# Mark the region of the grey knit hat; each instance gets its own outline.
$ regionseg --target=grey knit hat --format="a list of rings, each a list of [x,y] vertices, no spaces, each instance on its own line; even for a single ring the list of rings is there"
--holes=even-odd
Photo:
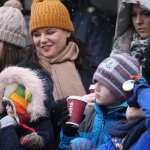
[[[96,80],[101,83],[109,89],[116,97],[120,98],[125,97],[124,94],[122,87],[123,83],[130,78],[131,75],[135,75],[140,73],[140,66],[137,60],[134,58],[124,53],[120,54],[119,54],[112,56],[111,56],[102,61],[95,72],[93,77],[93,81]]]
[[[23,16],[21,12],[22,7],[21,3],[17,0],[9,0],[3,5],[5,6],[0,7],[0,40],[9,43],[13,44],[20,47],[24,47],[25,45],[25,38],[27,34],[27,30],[25,21]]]

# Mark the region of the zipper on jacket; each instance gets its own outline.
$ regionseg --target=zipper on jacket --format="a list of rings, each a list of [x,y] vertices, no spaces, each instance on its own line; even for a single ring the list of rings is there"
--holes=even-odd
[[[97,147],[100,135],[101,135],[101,132],[104,126],[106,118],[106,116],[103,117],[105,118],[103,118],[100,130],[98,134],[98,137],[96,143],[96,147]]]

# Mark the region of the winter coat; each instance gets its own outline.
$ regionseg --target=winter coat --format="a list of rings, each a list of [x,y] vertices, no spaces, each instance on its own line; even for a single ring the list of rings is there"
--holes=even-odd
[[[28,130],[23,128],[16,130],[14,126],[8,126],[3,128],[2,127],[0,134],[0,149],[3,150],[33,150],[28,148],[27,148],[21,145],[20,142],[21,137],[22,137],[28,134],[31,134],[31,131]],[[45,118],[46,119],[40,119],[36,122],[32,123],[29,123],[28,126],[35,129],[37,131],[38,135],[43,137],[44,141],[44,147],[38,150],[52,150],[53,140],[54,142],[53,128],[51,123],[50,120]]]
[[[131,27],[131,15],[130,11],[131,9],[131,5],[134,3],[140,5],[140,7],[146,10],[150,11],[150,1],[148,0],[122,0],[122,2],[120,6],[117,18],[116,27],[115,36],[115,40],[112,53],[110,54],[113,55],[120,53],[129,53],[129,55],[131,51],[130,50],[131,42],[133,39],[133,35],[134,29],[132,25]]]
[[[78,3],[73,0],[74,1],[69,0],[71,1],[62,2],[66,6],[70,13],[71,19],[73,23],[74,28],[74,32],[76,36],[77,36],[83,41],[88,44],[91,48],[91,50],[88,55],[91,58],[96,61],[97,66],[99,65],[101,61],[102,61],[110,55],[112,48],[112,31],[111,24],[107,15],[98,8],[95,6],[89,3],[90,4],[79,6],[76,4]]]
[[[67,103],[66,105],[66,98],[64,98],[64,99],[56,101],[55,102],[53,98],[53,101],[51,103],[50,115],[50,119],[52,123],[54,131],[55,138],[54,143],[54,150],[56,150],[60,141],[60,135],[61,127],[57,124],[59,123],[61,119],[61,115],[64,107],[66,107]],[[78,68],[77,69],[83,85],[85,90],[88,95],[89,93],[89,88],[91,83],[92,85],[92,81],[93,75],[94,74],[97,67],[97,66],[94,61],[88,58],[86,60],[87,67],[85,68],[82,67]],[[29,60],[27,59],[24,60],[24,61],[17,65],[20,67],[30,68]]]
[[[126,148],[128,149],[123,148],[123,150],[150,150],[150,102],[149,104],[150,96],[150,88],[148,88],[140,92],[139,96],[138,94],[138,99],[137,101],[138,103],[141,107],[144,112],[144,115],[146,119],[146,121],[144,121],[144,124],[142,124],[142,122],[135,127],[135,130],[134,128],[128,133],[126,137],[128,138],[126,139],[133,139],[133,136],[135,140],[137,132],[139,133],[138,127],[139,125],[139,129],[143,128],[143,125],[147,128],[145,130],[143,129],[144,132],[140,132],[139,138],[135,141],[129,142],[131,141],[126,142],[126,144],[130,144],[130,147]],[[110,142],[99,147],[97,150],[115,150],[115,148],[111,140]],[[124,147],[127,145],[123,146]]]
[[[0,98],[1,102],[3,97],[5,89],[8,84],[16,82],[22,85],[27,89],[25,90],[30,90],[30,91],[32,95],[31,102],[29,102],[25,109],[29,115],[30,116],[27,122],[25,123],[24,124],[31,128],[35,129],[38,135],[42,137],[43,138],[44,146],[40,149],[43,150],[51,150],[54,138],[52,125],[49,119],[50,107],[53,96],[52,97],[53,87],[53,83],[51,78],[47,72],[43,70],[32,70],[27,68],[13,67],[9,67],[0,73]],[[5,127],[0,130],[0,149],[5,150],[31,150],[21,145],[20,141],[21,137],[26,136],[26,135],[31,133],[32,132],[26,129],[21,126],[17,128],[13,127],[15,126],[10,125]],[[0,112],[2,113],[4,110],[2,106],[2,102],[0,104]],[[17,107],[22,107],[21,105],[17,105]],[[5,116],[0,115],[4,118]],[[5,115],[7,115],[6,113],[5,111]]]
[[[62,150],[69,150],[69,147],[70,141],[74,139],[75,138],[80,137],[88,139],[94,144],[95,148],[99,147],[99,145],[106,143],[110,140],[109,136],[107,136],[107,130],[110,125],[115,121],[120,118],[125,117],[125,113],[127,105],[127,103],[125,102],[118,106],[113,107],[109,107],[107,114],[106,113],[103,109],[103,107],[98,105],[95,101],[95,104],[93,108],[86,109],[84,115],[85,113],[85,118],[81,123],[77,134],[76,137],[69,137],[65,136],[61,131],[61,141],[59,145],[59,148]]]

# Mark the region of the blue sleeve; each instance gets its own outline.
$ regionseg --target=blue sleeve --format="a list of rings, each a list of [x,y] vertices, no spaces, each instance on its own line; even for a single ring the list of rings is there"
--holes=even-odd
[[[61,130],[60,137],[59,150],[69,150],[70,148],[69,149],[70,143],[70,141],[73,140],[73,139],[78,137],[78,135],[77,135],[74,137],[69,137],[64,135],[62,131]]]
[[[138,96],[138,100],[137,101],[138,103],[141,107],[144,112],[144,115],[146,119],[145,125],[150,132],[150,88],[148,88],[140,92],[140,94]]]

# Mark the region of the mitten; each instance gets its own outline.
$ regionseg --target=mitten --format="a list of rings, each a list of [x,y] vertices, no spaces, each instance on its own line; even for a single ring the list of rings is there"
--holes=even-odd
[[[137,102],[138,96],[141,91],[147,88],[149,88],[149,86],[147,82],[144,78],[145,77],[142,77],[138,80],[139,79],[135,79],[134,88],[133,89],[133,93],[132,97],[127,100],[128,105],[131,107],[131,106],[135,106],[140,108],[140,107]]]
[[[88,139],[84,138],[76,138],[70,142],[70,150],[92,150],[94,148],[94,144]]]
[[[63,110],[63,112],[61,116],[61,123],[62,131],[64,135],[72,137],[76,135],[78,128],[77,126],[74,126],[70,124],[66,124],[66,121],[70,118],[69,114],[69,110],[67,110],[66,106]]]
[[[32,149],[34,150],[39,149],[44,145],[44,141],[42,137],[37,134],[36,132],[32,132],[32,133],[22,137],[20,140],[21,144],[27,148]]]
[[[16,126],[17,124],[17,123],[14,118],[8,115],[4,117],[0,120],[0,127],[1,129],[8,126]]]

